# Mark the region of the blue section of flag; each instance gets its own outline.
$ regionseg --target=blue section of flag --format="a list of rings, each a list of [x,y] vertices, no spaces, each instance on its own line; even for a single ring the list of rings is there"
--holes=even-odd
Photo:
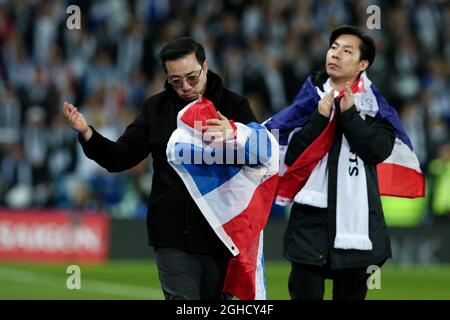
[[[268,130],[277,129],[279,130],[279,145],[287,145],[289,134],[296,128],[303,127],[313,112],[317,109],[317,105],[320,99],[319,95],[317,94],[316,89],[312,82],[312,77],[309,76],[295,98],[292,104],[279,112],[264,124]]]
[[[204,195],[208,193],[217,188],[237,174],[238,174],[241,168],[237,166],[223,165],[216,165],[218,164],[208,165],[182,164],[182,165],[192,178],[201,194]]]
[[[180,163],[193,179],[197,187],[202,195],[207,194],[229,180],[239,172],[243,165],[254,167],[267,163],[272,155],[272,147],[269,134],[261,125],[253,122],[246,125],[252,130],[252,133],[246,142],[244,149],[239,151],[233,148],[233,154],[232,163],[226,163],[230,159],[226,157],[225,150],[219,150],[209,147],[203,147],[187,143],[175,143],[175,153]],[[205,163],[205,157],[210,160],[215,160],[209,163]],[[237,154],[242,151],[242,155]]]
[[[220,147],[221,149],[214,148],[209,146],[205,147],[200,146],[189,143],[175,143],[175,155],[179,162],[195,164],[215,164],[220,165],[224,164],[229,165],[257,167],[266,163],[269,161],[272,155],[272,144],[267,130],[261,125],[255,123],[251,123],[246,126],[252,129],[252,133],[248,138],[243,149],[239,149],[234,145],[230,145],[226,147]],[[227,155],[227,150],[233,154],[231,155]]]
[[[252,167],[255,167],[268,162],[272,154],[272,148],[270,139],[268,131],[262,126],[254,122],[252,122],[247,124],[247,128],[248,127],[252,129],[252,133],[247,141],[245,145],[245,165]],[[237,156],[237,151],[235,151],[235,160]]]

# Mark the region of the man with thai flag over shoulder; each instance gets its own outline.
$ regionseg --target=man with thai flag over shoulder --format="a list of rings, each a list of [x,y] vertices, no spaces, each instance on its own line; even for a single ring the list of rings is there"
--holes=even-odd
[[[375,59],[375,45],[373,39],[354,26],[341,26],[332,32],[326,58],[325,71],[314,73],[308,77],[292,104],[268,120],[265,125],[269,130],[278,129],[280,148],[280,178],[276,200],[281,205],[293,204],[284,240],[284,255],[291,263],[291,271],[289,279],[289,291],[292,299],[323,300],[325,278],[333,279],[333,299],[339,300],[348,299],[359,300],[364,299],[367,291],[368,266],[381,266],[391,255],[390,241],[379,194],[403,197],[420,197],[424,195],[424,178],[410,141],[401,126],[398,115],[367,76],[366,71]]]

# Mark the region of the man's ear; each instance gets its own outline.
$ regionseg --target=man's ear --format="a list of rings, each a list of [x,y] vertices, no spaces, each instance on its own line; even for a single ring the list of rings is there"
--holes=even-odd
[[[206,74],[208,70],[208,61],[206,57],[205,60],[203,64],[203,67],[205,71]]]
[[[359,72],[365,71],[368,68],[369,64],[368,60],[361,60],[359,63]]]

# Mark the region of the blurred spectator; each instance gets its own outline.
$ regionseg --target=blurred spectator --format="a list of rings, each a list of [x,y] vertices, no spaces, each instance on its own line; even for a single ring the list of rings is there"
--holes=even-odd
[[[38,4],[37,12],[37,16],[35,17],[33,31],[33,57],[37,63],[42,64],[49,62],[50,52],[56,42],[58,22],[57,17],[57,12],[55,3],[51,2],[42,2]]]
[[[419,161],[422,166],[426,165],[427,155],[426,143],[425,128],[425,120],[426,118],[424,114],[426,110],[420,108],[420,106],[412,102],[406,102],[402,108],[402,113],[400,118],[404,129],[410,139],[415,151]]]
[[[52,121],[53,134],[49,136],[48,141],[49,155],[48,162],[49,174],[52,179],[57,179],[68,173],[72,172],[75,166],[76,154],[75,152],[76,146],[72,133],[65,124],[61,114],[58,113],[53,116]]]
[[[31,165],[33,174],[33,184],[35,185],[39,183],[44,182],[48,179],[47,163],[48,159],[49,143],[49,133],[46,127],[45,120],[46,115],[45,110],[41,107],[36,105],[29,108],[26,113],[26,120],[23,132],[24,149],[26,158]]]
[[[1,174],[0,179],[0,204],[13,207],[26,207],[31,205],[31,196],[33,180],[31,164],[27,160],[24,153],[23,145],[19,143],[10,145],[9,152],[2,158],[0,169]]]
[[[12,144],[18,142],[20,137],[21,121],[21,110],[20,103],[18,99],[15,91],[13,87],[7,86],[4,90],[0,96],[0,145],[5,144]]]
[[[121,78],[126,78],[135,73],[139,70],[141,63],[142,56],[143,50],[143,35],[141,30],[142,26],[137,22],[130,22],[126,28],[124,34],[123,39],[119,42],[118,47],[118,57],[117,62],[119,73]]]
[[[271,110],[275,112],[280,110],[288,104],[285,98],[285,94],[286,90],[284,84],[284,82],[281,71],[281,61],[277,56],[266,55],[265,68],[263,76],[265,83],[269,93]]]
[[[441,146],[438,154],[438,158],[432,160],[429,166],[429,173],[431,174],[432,180],[431,189],[432,187],[432,207],[433,211],[437,217],[442,218],[450,218],[450,198],[448,195],[448,190],[450,190],[450,143],[446,143]]]
[[[263,1],[256,0],[252,0],[248,6],[246,7],[242,17],[242,31],[245,37],[248,39],[256,38],[262,35],[264,31],[264,14],[263,9],[261,5]]]

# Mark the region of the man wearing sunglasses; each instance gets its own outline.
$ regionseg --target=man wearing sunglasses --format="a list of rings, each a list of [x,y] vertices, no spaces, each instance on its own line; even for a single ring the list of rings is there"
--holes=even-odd
[[[228,119],[245,124],[257,121],[246,98],[223,87],[223,83],[220,77],[209,69],[203,46],[190,38],[180,38],[166,45],[160,52],[160,57],[167,79],[163,91],[145,100],[141,112],[116,142],[111,141],[101,135],[92,127],[88,125],[82,114],[71,104],[64,103],[64,115],[69,125],[79,133],[79,141],[87,157],[94,160],[111,172],[117,172],[132,168],[152,152],[154,173],[147,220],[149,246],[153,246],[162,289],[166,299],[221,299],[223,286],[230,254],[226,248],[216,235],[192,199],[183,182],[167,161],[166,149],[170,136],[177,127],[177,115],[186,105],[202,96],[213,102],[218,112],[216,118],[208,120],[203,128],[221,132],[225,140],[233,139],[233,128]]]

